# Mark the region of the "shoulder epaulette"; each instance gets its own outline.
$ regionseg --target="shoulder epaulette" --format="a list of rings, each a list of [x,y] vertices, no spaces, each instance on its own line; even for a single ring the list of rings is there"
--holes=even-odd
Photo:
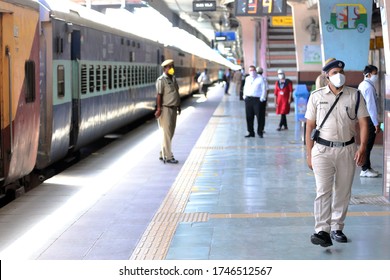
[[[322,86],[321,88],[315,89],[315,90],[310,93],[313,94],[317,92],[318,92],[324,88]]]

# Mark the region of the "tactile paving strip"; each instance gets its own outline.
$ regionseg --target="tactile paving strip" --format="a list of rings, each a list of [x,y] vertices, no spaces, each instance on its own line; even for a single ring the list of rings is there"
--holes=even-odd
[[[185,209],[191,191],[204,159],[207,149],[193,149],[159,209],[143,235],[135,250],[130,258],[132,260],[163,260],[167,254],[171,240],[179,222],[203,222],[208,220],[208,213],[182,213]],[[218,119],[212,117],[205,129],[196,143],[195,147],[201,146],[206,147],[210,144],[213,136],[218,124]]]
[[[390,206],[390,201],[387,200],[384,196],[378,195],[361,195],[359,196],[352,196],[350,202],[351,206],[352,205],[369,204],[370,205]]]

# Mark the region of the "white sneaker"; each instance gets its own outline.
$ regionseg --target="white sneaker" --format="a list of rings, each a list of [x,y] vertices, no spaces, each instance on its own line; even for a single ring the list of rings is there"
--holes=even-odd
[[[379,175],[380,173],[380,172],[375,170],[371,168],[369,170],[373,173],[375,173]]]
[[[378,173],[375,173],[373,172],[369,169],[368,169],[364,171],[362,170],[360,174],[360,177],[377,177],[378,175]]]

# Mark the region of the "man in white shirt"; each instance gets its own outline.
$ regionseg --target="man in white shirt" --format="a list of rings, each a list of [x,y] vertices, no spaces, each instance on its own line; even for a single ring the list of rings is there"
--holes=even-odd
[[[251,65],[249,68],[249,74],[246,78],[243,93],[243,97],[245,101],[245,109],[246,113],[247,129],[249,134],[244,137],[255,137],[254,126],[254,117],[256,116],[258,124],[257,132],[260,138],[263,138],[263,132],[265,120],[265,116],[263,117],[261,116],[260,111],[261,103],[266,101],[266,93],[265,84],[263,79],[261,75],[257,74],[255,66]]]
[[[362,169],[360,175],[362,177],[379,177],[379,172],[372,169],[370,159],[370,154],[375,142],[376,135],[380,132],[380,124],[378,120],[377,103],[377,96],[376,92],[375,83],[378,78],[378,68],[373,65],[367,65],[363,72],[364,76],[364,80],[360,83],[358,88],[362,94],[366,103],[366,106],[370,116],[368,123],[368,131],[369,133],[366,151],[366,158],[365,162],[362,166]]]

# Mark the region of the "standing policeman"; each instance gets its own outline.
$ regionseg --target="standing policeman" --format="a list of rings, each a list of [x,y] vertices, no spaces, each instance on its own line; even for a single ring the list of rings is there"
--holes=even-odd
[[[328,82],[328,86],[318,89],[310,95],[305,116],[307,120],[306,140],[307,152],[307,164],[314,172],[316,184],[316,197],[314,203],[315,232],[311,237],[311,243],[327,247],[333,245],[331,238],[338,242],[347,242],[347,237],[343,234],[344,223],[351,195],[351,191],[356,165],[361,166],[365,160],[368,131],[368,114],[363,97],[357,89],[345,86],[344,61],[334,60],[327,63],[323,68]],[[358,149],[355,143],[356,125],[357,120],[360,127],[360,145]],[[313,129],[319,130],[319,135],[313,135]],[[327,114],[331,110],[331,112],[326,120],[322,123]],[[337,99],[336,105],[331,109]]]
[[[160,160],[164,160],[164,162],[176,164],[179,161],[174,158],[171,148],[172,139],[174,135],[176,124],[177,115],[181,113],[179,89],[174,73],[174,62],[171,58],[164,61],[161,65],[163,68],[163,74],[156,80],[157,100],[157,109],[154,116],[156,117],[163,134],[163,139],[160,154]]]

